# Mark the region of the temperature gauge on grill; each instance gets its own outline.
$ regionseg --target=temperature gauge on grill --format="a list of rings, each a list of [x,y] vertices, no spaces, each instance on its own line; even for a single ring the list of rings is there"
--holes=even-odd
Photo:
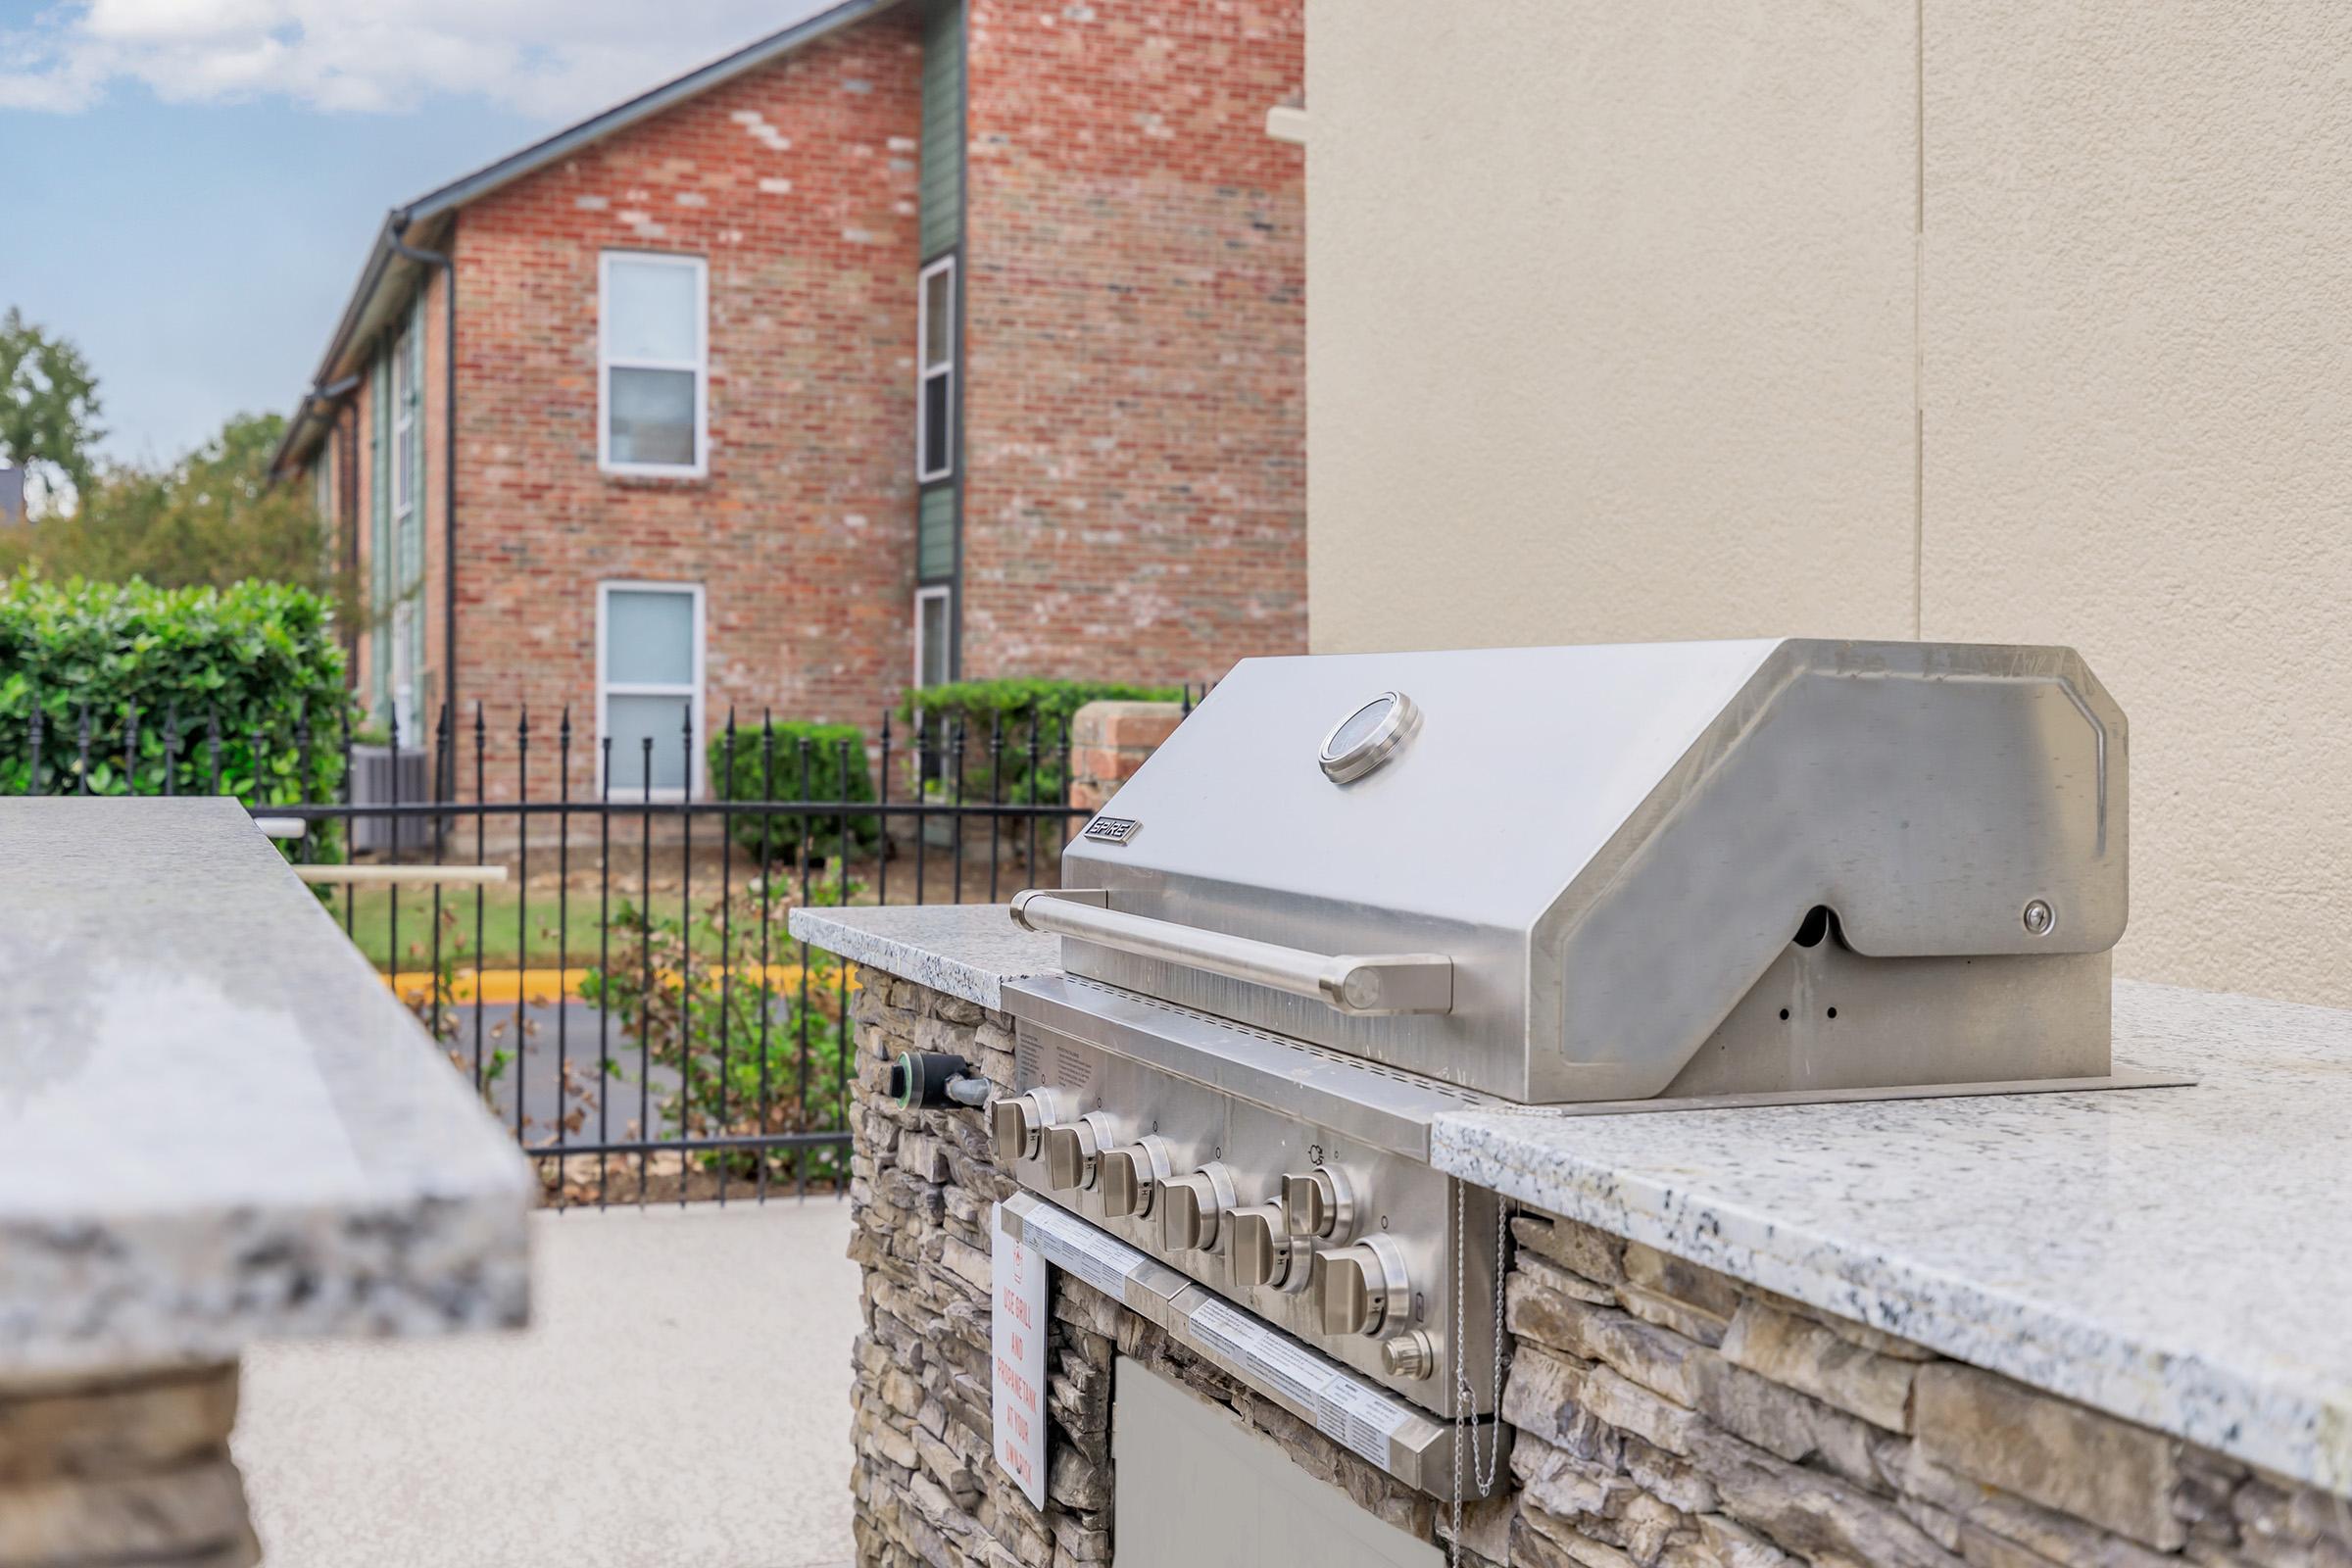
[[[1417,733],[1422,718],[1416,704],[1401,692],[1392,691],[1380,694],[1348,713],[1326,736],[1319,755],[1319,766],[1336,783],[1347,783],[1367,775],[1391,760]]]

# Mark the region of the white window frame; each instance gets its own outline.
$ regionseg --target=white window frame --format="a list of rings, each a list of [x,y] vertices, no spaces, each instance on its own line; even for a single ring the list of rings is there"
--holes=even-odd
[[[936,600],[949,603],[949,679],[953,680],[953,623],[952,589],[945,584],[918,588],[914,596],[913,641],[914,655],[911,683],[917,691],[924,688],[925,642],[924,637],[924,612],[927,601]]]
[[[915,457],[918,482],[929,482],[953,476],[956,468],[957,340],[956,334],[956,256],[950,253],[921,270],[918,275],[917,304]],[[925,366],[924,357],[929,339],[929,279],[942,272],[949,274],[947,357],[935,366]],[[948,423],[945,466],[933,470],[923,466],[928,447],[928,382],[943,377],[948,383],[945,416]]]
[[[392,507],[394,520],[405,523],[414,513],[416,487],[413,449],[415,435],[416,384],[414,346],[410,335],[405,329],[395,339],[393,348],[391,485]]]
[[[701,256],[620,249],[602,251],[599,262],[597,447],[600,469],[608,473],[625,476],[682,478],[702,478],[708,475],[710,437],[708,411],[709,311],[707,259]],[[616,259],[636,264],[651,263],[691,269],[696,281],[696,355],[692,361],[615,360],[610,354],[611,294],[610,283],[612,265]],[[611,454],[611,373],[615,368],[668,370],[691,370],[695,377],[695,423],[694,458],[690,466],[616,462]]]
[[[689,784],[685,790],[655,785],[648,796],[641,791],[625,799],[649,798],[655,802],[674,803],[689,797],[700,798],[706,790],[707,730],[705,716],[706,657],[705,590],[703,584],[625,579],[599,582],[596,616],[596,791],[600,800],[606,795],[606,740],[610,735],[608,699],[612,696],[687,696],[691,699],[695,745],[692,753]],[[689,594],[693,605],[693,677],[690,693],[671,683],[609,682],[607,672],[610,595],[614,592]]]

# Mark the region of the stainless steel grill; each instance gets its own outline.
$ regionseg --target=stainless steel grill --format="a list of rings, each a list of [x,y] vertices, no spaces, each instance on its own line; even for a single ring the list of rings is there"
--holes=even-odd
[[[2124,1084],[2109,1066],[2109,954],[2127,919],[2127,750],[2124,714],[2069,649],[1766,640],[1249,661],[1236,668],[1068,850],[1061,889],[1021,894],[1013,918],[1063,938],[1064,976],[1010,986],[1022,1091],[991,1110],[1001,1154],[1026,1184],[1440,1415],[1487,1415],[1486,1388],[1463,1403],[1455,1371],[1493,1355],[1492,1327],[1450,1316],[1456,1291],[1491,1300],[1494,1211],[1488,1194],[1464,1204],[1426,1160],[1431,1117],[1463,1106],[1548,1105],[1561,1112]]]

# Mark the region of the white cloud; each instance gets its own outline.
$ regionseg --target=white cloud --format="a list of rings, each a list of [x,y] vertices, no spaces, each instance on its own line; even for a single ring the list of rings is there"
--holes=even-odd
[[[0,29],[0,108],[69,113],[95,107],[121,86],[137,84],[169,103],[200,104],[278,99],[332,112],[396,112],[439,93],[477,97],[531,116],[562,122],[605,107],[827,6],[832,0],[68,0],[37,13],[26,26]]]

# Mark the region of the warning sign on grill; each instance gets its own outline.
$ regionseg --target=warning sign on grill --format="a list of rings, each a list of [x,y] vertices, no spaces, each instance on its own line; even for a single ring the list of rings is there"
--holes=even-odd
[[[1038,1251],[1005,1234],[1002,1213],[992,1213],[992,1282],[993,1422],[996,1458],[1036,1507],[1045,1506],[1046,1464],[1045,1344],[1048,1331],[1048,1262]]]

